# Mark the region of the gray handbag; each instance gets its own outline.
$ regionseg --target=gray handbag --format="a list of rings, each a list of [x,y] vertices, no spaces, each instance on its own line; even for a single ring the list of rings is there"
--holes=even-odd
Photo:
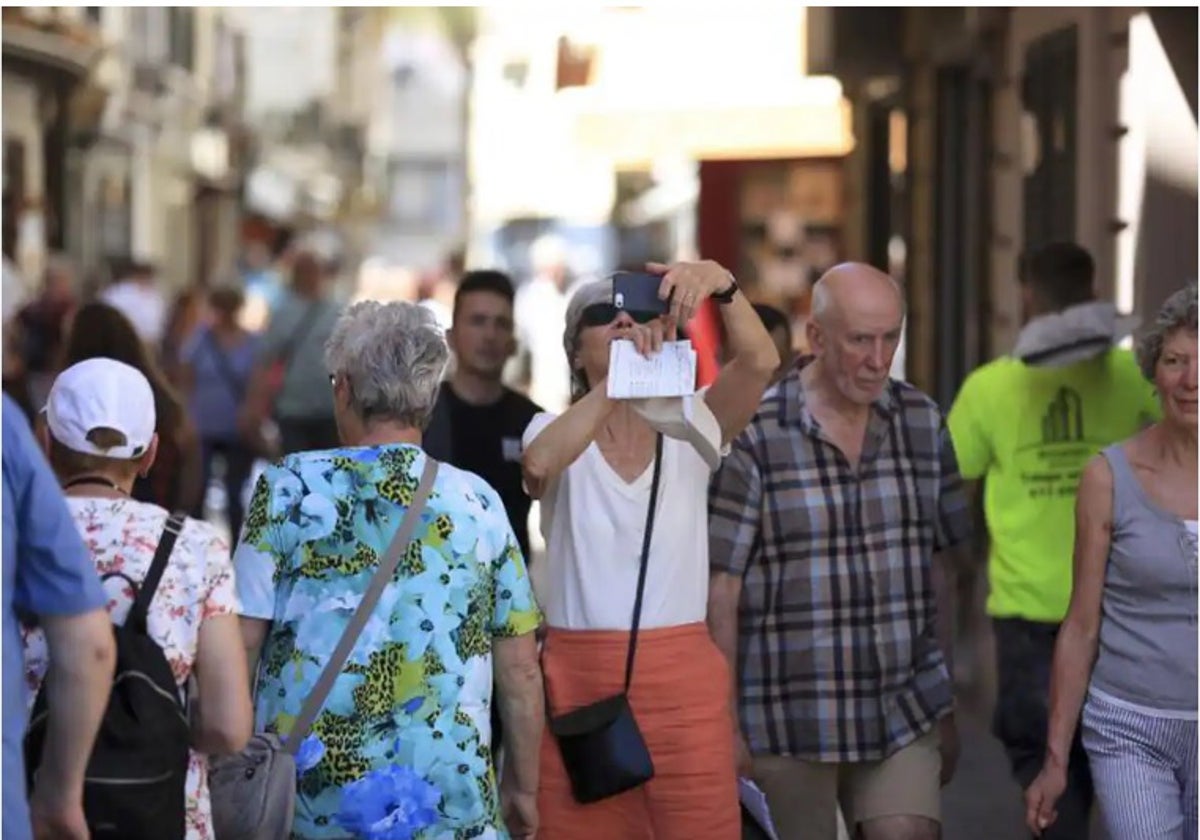
[[[214,832],[217,840],[286,840],[290,837],[295,808],[296,788],[295,753],[306,736],[382,594],[407,550],[436,478],[438,462],[426,456],[425,467],[412,503],[405,513],[398,530],[331,657],[306,700],[287,741],[272,733],[256,734],[239,754],[212,758],[209,767],[209,784]]]

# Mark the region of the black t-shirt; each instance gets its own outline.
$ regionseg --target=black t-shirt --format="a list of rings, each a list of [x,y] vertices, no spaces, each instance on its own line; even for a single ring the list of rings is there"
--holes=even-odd
[[[522,395],[506,388],[500,400],[489,405],[477,406],[463,401],[447,382],[441,385],[438,408],[434,415],[449,418],[449,453],[429,453],[457,467],[476,474],[496,490],[501,499],[525,557],[529,559],[529,537],[527,523],[531,501],[522,487],[521,448],[522,436],[530,421],[542,409]]]

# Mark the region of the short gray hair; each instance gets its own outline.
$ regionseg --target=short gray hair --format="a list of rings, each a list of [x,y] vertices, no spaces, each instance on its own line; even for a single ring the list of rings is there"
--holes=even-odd
[[[572,402],[586,395],[590,387],[584,373],[576,367],[575,361],[579,348],[582,314],[589,306],[599,303],[612,303],[614,286],[612,277],[586,282],[578,287],[571,293],[566,311],[563,344],[570,369],[571,395]]]
[[[1153,324],[1140,337],[1137,344],[1137,358],[1142,372],[1146,379],[1153,381],[1165,341],[1178,330],[1186,329],[1193,333],[1197,332],[1197,287],[1195,283],[1191,283],[1170,296],[1161,307]]]
[[[333,375],[346,377],[354,411],[365,420],[389,420],[423,430],[430,420],[450,354],[443,333],[431,309],[414,303],[365,301],[353,305],[340,317],[325,347],[326,366]]]

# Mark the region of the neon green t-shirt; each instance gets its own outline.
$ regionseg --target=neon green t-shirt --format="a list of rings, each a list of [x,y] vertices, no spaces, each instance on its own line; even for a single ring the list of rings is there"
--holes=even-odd
[[[985,478],[985,513],[990,537],[988,614],[996,617],[1058,622],[1064,618],[1071,593],[1075,498],[1081,469],[1100,449],[1131,436],[1162,413],[1151,385],[1144,379],[1131,352],[1115,348],[1091,359],[1062,367],[1034,367],[1014,358],[1001,358],[976,370],[965,382],[947,418],[963,478]]]

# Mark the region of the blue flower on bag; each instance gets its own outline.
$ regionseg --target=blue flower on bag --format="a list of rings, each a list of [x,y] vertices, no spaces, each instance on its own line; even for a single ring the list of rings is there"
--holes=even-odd
[[[295,762],[297,777],[302,775],[316,766],[321,760],[325,754],[326,749],[324,744],[316,735],[310,734],[301,742],[295,757]]]
[[[410,768],[393,764],[383,769],[372,771],[363,778],[348,785],[343,789],[340,808],[335,820],[340,827],[365,840],[411,840],[419,832],[437,822],[441,794],[437,789]]]

